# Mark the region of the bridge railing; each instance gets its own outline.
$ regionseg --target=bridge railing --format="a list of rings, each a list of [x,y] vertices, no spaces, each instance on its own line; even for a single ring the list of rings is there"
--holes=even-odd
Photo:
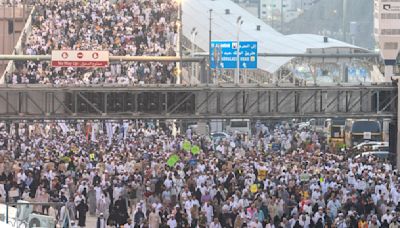
[[[239,85],[229,84],[171,85],[157,85],[123,86],[119,85],[107,86],[64,86],[60,87],[49,85],[45,86],[37,85],[6,85],[0,86],[0,120],[69,119],[190,119],[219,119],[223,118],[232,119],[294,118],[303,117],[323,118],[334,117],[358,118],[365,117],[385,117],[392,118],[396,112],[397,88],[391,84],[365,85],[354,84],[346,85],[336,84],[326,86],[318,85],[308,85],[296,86],[291,83],[287,85],[279,84],[255,84]]]
[[[36,8],[33,6],[28,18],[22,31],[17,43],[14,48],[12,55],[20,55],[24,54],[24,46],[28,37],[29,37],[32,31],[32,18]],[[12,60],[10,61],[9,61],[5,70],[3,74],[0,78],[0,84],[4,84],[5,82],[6,76],[14,71],[15,69],[14,61]]]
[[[0,91],[4,89],[26,90],[27,91],[31,90],[50,89],[52,88],[56,90],[60,88],[82,90],[86,89],[90,90],[93,89],[97,90],[102,88],[107,89],[114,88],[120,90],[131,89],[136,90],[157,89],[180,90],[195,90],[228,88],[231,89],[235,88],[239,89],[254,88],[262,89],[277,88],[275,89],[284,88],[292,88],[304,89],[309,88],[318,89],[319,87],[326,88],[337,89],[350,87],[365,88],[395,88],[391,82],[381,82],[377,83],[373,82],[359,83],[354,82],[326,83],[305,83],[297,85],[290,82],[281,82],[279,83],[271,83],[267,84],[263,83],[257,83],[237,84],[239,85],[224,83],[216,83],[187,85],[181,84],[146,84],[122,85],[117,83],[95,84],[84,84],[80,85],[62,84],[0,84]]]

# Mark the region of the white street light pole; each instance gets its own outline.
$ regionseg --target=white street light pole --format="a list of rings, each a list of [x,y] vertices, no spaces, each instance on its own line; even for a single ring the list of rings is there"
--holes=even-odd
[[[182,0],[176,0],[178,4],[179,9],[178,10],[178,43],[178,52],[180,60],[178,64],[178,71],[176,80],[176,84],[181,84],[182,78],[182,57],[183,53],[182,46]]]
[[[212,34],[212,11],[214,10],[210,9],[209,10],[209,49],[208,51],[210,52],[209,55],[209,64],[208,71],[209,71],[208,75],[206,79],[206,83],[208,84],[210,79],[212,78],[211,62],[211,50]]]
[[[12,29],[13,27],[12,33],[13,31],[12,36],[13,46],[15,46],[16,45],[15,40],[15,29],[16,25],[15,12],[15,0],[12,0],[12,14],[13,18],[12,21],[13,25]]]
[[[197,31],[195,27],[194,27],[191,32],[191,56],[194,57],[195,47],[195,40],[197,35]],[[189,84],[193,83],[192,82],[192,78],[195,78],[195,65],[193,61],[191,68],[191,76],[189,80]]]
[[[243,19],[242,21],[241,17],[240,15],[237,19],[237,47],[236,64],[236,69],[234,81],[235,84],[239,84],[240,80],[240,58],[240,28],[243,23]]]

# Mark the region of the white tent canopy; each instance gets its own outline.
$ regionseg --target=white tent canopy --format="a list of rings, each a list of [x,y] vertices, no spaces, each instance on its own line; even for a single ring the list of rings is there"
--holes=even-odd
[[[182,0],[183,8],[183,35],[190,39],[192,29],[195,27],[198,33],[195,40],[195,44],[203,50],[208,51],[209,41],[209,10],[212,9],[212,40],[237,40],[237,28],[236,21],[240,15],[244,22],[241,27],[240,34],[240,40],[245,41],[258,41],[258,53],[305,53],[308,48],[347,48],[363,50],[363,49],[331,38],[326,44],[323,40],[323,36],[308,34],[302,34],[284,35],[276,31],[268,25],[239,6],[230,0]],[[258,60],[258,68],[266,71],[272,73],[276,71],[282,66],[289,62],[293,58],[273,57],[260,57]],[[257,25],[261,26],[260,31],[257,31]],[[230,13],[225,13],[225,9],[229,9]],[[312,21],[309,25],[312,26]]]

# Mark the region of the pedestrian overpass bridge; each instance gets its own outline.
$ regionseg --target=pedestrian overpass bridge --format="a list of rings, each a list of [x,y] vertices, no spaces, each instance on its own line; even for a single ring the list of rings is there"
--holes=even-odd
[[[363,85],[345,84],[298,86],[291,84],[259,84],[234,85],[230,84],[169,85],[143,85],[127,86],[115,85],[65,86],[59,87],[51,85],[0,85],[0,120],[53,120],[60,119],[64,120],[73,119],[177,119],[186,120],[246,118],[251,119],[275,119],[307,117],[318,118],[340,117],[351,118],[395,118],[397,113],[397,87],[389,83]]]

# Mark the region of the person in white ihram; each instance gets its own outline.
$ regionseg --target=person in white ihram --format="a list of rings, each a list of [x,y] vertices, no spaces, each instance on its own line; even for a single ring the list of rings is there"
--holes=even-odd
[[[210,224],[209,228],[222,228],[222,227],[218,219],[219,218],[214,218],[214,221]]]
[[[207,220],[207,224],[210,224],[212,220],[213,214],[213,208],[211,204],[210,206],[210,204],[206,202],[203,206],[202,209],[203,212],[205,212]]]
[[[171,228],[176,228],[177,226],[177,222],[174,215],[171,215],[171,216],[167,222],[167,225]]]

